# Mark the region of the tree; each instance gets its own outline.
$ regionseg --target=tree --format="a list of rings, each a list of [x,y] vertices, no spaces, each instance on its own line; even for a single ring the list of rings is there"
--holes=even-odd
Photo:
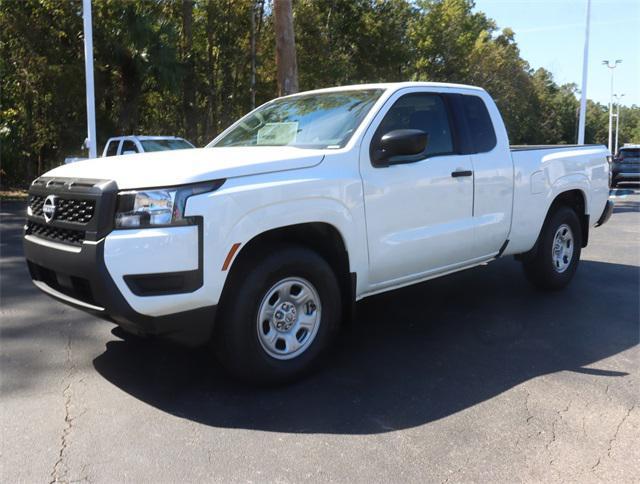
[[[501,30],[469,0],[295,0],[175,0],[171,2],[155,0],[93,0],[94,55],[98,141],[103,144],[109,136],[131,133],[181,135],[202,146],[253,106],[253,94],[258,105],[280,93],[356,83],[420,80],[470,83],[484,87],[494,98],[504,118],[512,143],[574,143],[577,102],[575,85],[558,85],[546,69],[532,70],[520,53],[513,30]],[[80,0],[0,0],[0,152],[3,184],[24,184],[70,155],[83,155],[81,144],[86,132],[86,123],[81,4]],[[588,101],[586,142],[606,144],[608,135],[608,107]],[[640,107],[633,106],[620,109],[620,144],[640,141]],[[276,60],[289,61],[290,67],[281,71]],[[286,55],[275,47],[284,41],[289,50]],[[255,62],[255,84],[251,73]],[[251,31],[256,45],[252,50]]]
[[[298,81],[297,62],[295,44],[295,36],[293,26],[293,17],[291,0],[274,0],[274,12],[276,40],[276,59],[278,86],[278,95],[286,95],[298,92]]]
[[[35,0],[26,0],[22,2],[1,2],[0,7],[0,156],[3,171],[8,175],[3,176],[3,183],[32,179],[48,167],[49,160],[56,160],[59,152],[68,153],[78,152],[86,131],[84,104],[84,77],[82,59],[82,21],[78,5],[67,2],[50,2],[42,3]]]
[[[407,32],[411,17],[417,13],[411,4],[403,0],[391,0],[383,2],[374,2],[370,0],[301,0],[295,4],[295,24],[300,72],[300,85],[304,90],[334,85],[405,80],[411,76],[411,50]]]
[[[415,52],[415,67],[414,78],[418,80],[425,80],[447,82],[465,82],[469,75],[470,66],[468,60],[469,55],[479,38],[495,31],[495,24],[482,13],[473,13],[473,2],[465,0],[420,0],[416,2],[419,10],[409,28],[409,37]]]
[[[183,106],[186,138],[195,139],[197,135],[196,114],[195,70],[195,60],[192,46],[193,44],[193,9],[194,5],[192,0],[183,0],[182,5],[182,60],[184,68],[183,87]]]
[[[529,65],[519,56],[519,52],[513,38],[513,32],[509,29],[504,29],[501,34],[493,39],[491,31],[484,31],[477,38],[469,52],[467,76],[464,82],[482,87],[488,91],[492,96],[501,111],[512,144],[522,144],[528,142],[539,142],[539,137],[536,99],[529,71]]]

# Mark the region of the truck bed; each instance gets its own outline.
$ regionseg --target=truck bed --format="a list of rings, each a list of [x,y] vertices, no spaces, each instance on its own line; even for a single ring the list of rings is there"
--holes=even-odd
[[[528,146],[510,146],[515,175],[512,225],[508,253],[523,253],[531,248],[543,223],[549,207],[556,193],[567,191],[568,187],[583,192],[585,210],[593,224],[597,221],[603,210],[609,195],[609,168],[606,158],[608,154],[607,147],[600,145],[528,145]]]

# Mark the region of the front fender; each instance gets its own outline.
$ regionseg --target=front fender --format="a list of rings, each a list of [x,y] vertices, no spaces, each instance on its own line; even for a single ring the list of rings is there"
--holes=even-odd
[[[237,242],[245,245],[255,237],[267,231],[293,225],[308,223],[325,223],[334,227],[342,237],[346,249],[349,254],[350,266],[350,271],[354,272],[366,262],[366,243],[361,236],[364,232],[360,225],[360,217],[355,216],[349,208],[338,200],[327,198],[314,197],[275,203],[257,208],[243,215],[233,227],[226,239],[226,245],[230,247]]]
[[[229,184],[219,191],[192,198],[188,203],[189,214],[204,216],[204,272],[203,277],[207,293],[212,305],[218,303],[227,278],[237,256],[248,242],[264,232],[292,225],[308,223],[325,223],[334,227],[342,238],[349,255],[350,271],[357,273],[367,269],[367,259],[366,235],[360,183],[347,180],[320,180],[312,178],[300,181],[274,180],[272,176],[268,181],[256,180],[260,185],[248,184],[246,179],[243,183]],[[322,192],[323,196],[305,196]]]

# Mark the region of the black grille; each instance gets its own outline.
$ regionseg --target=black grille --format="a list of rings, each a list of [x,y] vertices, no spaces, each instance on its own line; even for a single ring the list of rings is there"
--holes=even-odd
[[[95,208],[95,200],[86,200],[70,199],[58,197],[55,202],[56,208],[54,220],[83,224],[87,224],[93,216]],[[40,217],[44,216],[42,209],[46,197],[37,195],[31,195],[29,199],[29,204],[33,216]]]
[[[40,196],[35,196],[33,195],[29,197],[29,205],[32,215],[42,217],[43,213],[42,209],[44,202],[44,197]]]
[[[65,229],[38,223],[31,221],[27,221],[27,234],[29,234],[58,242],[76,245],[81,245],[85,237],[85,232],[80,230]]]

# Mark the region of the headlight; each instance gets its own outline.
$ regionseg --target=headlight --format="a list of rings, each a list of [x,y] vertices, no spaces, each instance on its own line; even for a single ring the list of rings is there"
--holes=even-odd
[[[186,225],[192,223],[184,214],[187,199],[191,196],[213,191],[220,187],[224,183],[224,179],[214,181],[185,186],[165,188],[124,191],[119,193],[115,221],[115,228],[136,228],[173,225]]]

